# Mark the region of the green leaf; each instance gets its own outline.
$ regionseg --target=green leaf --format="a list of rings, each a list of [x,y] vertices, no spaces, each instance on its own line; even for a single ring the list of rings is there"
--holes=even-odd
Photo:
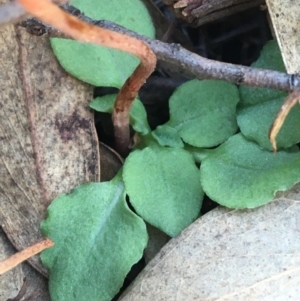
[[[103,47],[70,40],[55,38],[51,38],[51,45],[55,54],[63,68],[74,76],[95,86],[111,86],[120,88],[133,71],[137,66],[139,62],[138,58],[117,50],[113,50]],[[129,29],[150,37],[154,38],[155,32],[150,16],[142,2],[139,0],[112,0],[108,1],[102,0],[72,0],[70,3],[79,9],[86,15],[95,20],[108,20],[119,24]]]
[[[176,130],[166,124],[165,125],[159,126],[152,133],[152,135],[161,146],[168,146],[178,148],[183,148],[184,144],[181,139]]]
[[[147,114],[145,109],[142,103],[139,99],[135,99],[132,106],[130,114],[130,123],[135,131],[141,134],[141,135],[145,135],[149,133],[151,131],[147,120]],[[114,103],[116,99],[117,95],[115,94],[109,94],[111,95],[106,95],[102,97],[98,97],[94,99],[94,100],[90,102],[89,106],[93,109],[100,112],[111,113],[113,112]]]
[[[287,94],[284,92],[270,89],[246,87],[240,87],[241,102],[239,106],[237,117],[237,121],[241,131],[246,138],[257,142],[263,149],[272,150],[272,147],[268,137],[269,129],[273,121]],[[277,147],[280,149],[289,147],[299,142],[300,142],[300,131],[296,131],[294,130],[300,126],[300,110],[299,106],[295,106],[289,114],[277,138]],[[285,72],[285,70],[279,47],[275,41],[269,41],[263,49],[260,57],[252,66],[259,68],[263,68]]]
[[[187,144],[185,144],[184,147],[184,149],[192,154],[195,161],[195,162],[200,163],[209,155],[213,152],[214,152],[214,149],[196,148],[198,147],[191,146]]]
[[[170,99],[170,120],[167,125],[174,128],[185,142],[193,146],[200,147],[213,147],[223,142],[237,131],[237,126],[235,114],[236,112],[236,106],[239,100],[238,90],[234,85],[225,82],[213,80],[192,80],[177,88]]]
[[[240,109],[238,113],[237,120],[242,132],[246,137],[248,139],[256,142],[263,148],[267,150],[272,150],[272,146],[268,137],[269,129],[285,98],[279,98],[258,104]],[[280,149],[289,147],[299,142],[300,140],[300,134],[298,130],[294,130],[300,128],[300,106],[296,105],[289,113],[276,139],[278,148]]]
[[[203,160],[200,170],[200,177],[203,188],[206,194],[213,200],[224,206],[231,208],[252,208],[260,206],[272,200],[277,191],[283,191],[289,189],[296,183],[300,181],[300,153],[297,147],[284,151],[280,151],[275,154],[269,152],[261,149],[256,143],[246,140],[241,133],[232,137],[227,141],[215,150]]]
[[[50,272],[49,286],[52,301],[105,301],[111,300],[121,287],[125,277],[132,265],[141,258],[148,239],[146,230],[145,223],[128,208],[125,199],[124,186],[118,177],[109,182],[84,184],[76,188],[68,195],[63,195],[54,200],[48,209],[48,216],[41,226],[44,235],[52,239],[55,243],[54,247],[42,252],[41,259]]]
[[[89,105],[92,109],[99,112],[108,113],[112,114],[115,101],[116,100],[117,94],[109,94],[101,97],[97,97],[90,102]]]
[[[152,145],[142,150],[137,150],[131,153],[124,163],[123,176],[126,191],[130,197],[130,201],[138,214],[149,223],[171,236],[176,235],[195,220],[199,215],[202,203],[203,193],[200,183],[197,169],[191,155],[187,152],[181,149],[167,148],[152,144]]]

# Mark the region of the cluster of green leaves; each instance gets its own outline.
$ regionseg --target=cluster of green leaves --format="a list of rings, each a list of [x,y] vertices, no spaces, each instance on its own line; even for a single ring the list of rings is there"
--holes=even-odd
[[[271,200],[277,190],[285,190],[300,180],[300,153],[296,145],[300,140],[299,132],[292,129],[300,123],[300,112],[298,108],[293,110],[279,136],[278,143],[281,150],[274,156],[267,135],[268,129],[286,94],[277,91],[242,87],[239,91],[234,84],[211,80],[192,80],[180,86],[170,98],[170,121],[153,131],[149,128],[145,109],[137,98],[131,110],[131,125],[138,134],[141,141],[127,158],[121,171],[111,182],[88,183],[76,188],[68,195],[60,196],[49,206],[47,219],[42,223],[42,233],[54,240],[56,246],[42,253],[42,260],[50,273],[50,292],[53,301],[98,300],[110,300],[119,290],[131,266],[140,258],[147,243],[147,233],[144,221],[148,222],[171,236],[175,236],[199,216],[204,193],[216,202],[231,208],[251,208],[262,205]],[[98,86],[120,87],[138,64],[137,58],[117,51],[67,40],[52,39],[51,44],[56,55],[64,68],[79,79]],[[139,33],[153,37],[154,30],[146,10],[139,0],[112,0],[108,1],[84,0],[75,0],[70,2],[94,19],[108,19],[131,29],[138,29]],[[276,42],[270,42],[265,47],[260,58],[253,66],[283,71],[283,65]],[[93,109],[103,112],[112,112],[116,94],[93,99],[90,105]],[[136,213],[129,209],[125,200],[127,194]],[[201,163],[199,169],[195,163]]]

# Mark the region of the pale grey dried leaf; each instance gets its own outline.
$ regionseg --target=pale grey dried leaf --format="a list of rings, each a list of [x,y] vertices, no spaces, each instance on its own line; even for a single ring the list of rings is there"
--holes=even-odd
[[[300,6],[298,1],[292,0],[266,0],[266,2],[272,21],[277,40],[279,44],[282,54],[283,59],[288,73],[300,73],[300,61],[299,57],[300,45],[300,29],[299,24]]]
[[[1,66],[0,79],[1,87],[0,108],[0,219],[4,230],[15,247],[20,250],[37,241],[41,238],[39,225],[50,202],[61,193],[66,193],[83,182],[92,181],[98,181],[100,173],[98,143],[93,121],[93,114],[88,108],[88,103],[92,96],[92,87],[78,81],[67,74],[58,64],[46,38],[30,36],[24,29],[12,26],[0,27],[0,62]],[[35,256],[30,262],[42,272],[47,273]]]
[[[231,210],[219,207],[200,218],[176,238],[171,240],[149,264],[123,295],[120,301],[149,300],[163,301],[182,300],[189,301],[193,300],[210,301],[242,301],[247,300],[274,301],[299,300],[300,286],[300,197],[298,184],[294,189],[268,204],[262,207],[251,210]]]

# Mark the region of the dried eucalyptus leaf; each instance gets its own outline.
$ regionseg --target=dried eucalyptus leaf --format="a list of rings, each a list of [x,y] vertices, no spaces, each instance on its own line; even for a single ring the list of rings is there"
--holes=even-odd
[[[279,45],[281,49],[283,59],[288,73],[300,73],[300,63],[299,56],[300,46],[299,48],[300,40],[299,18],[300,12],[300,7],[298,2],[293,0],[265,0],[271,17],[275,32]]]
[[[92,87],[79,82],[65,73],[56,60],[47,39],[42,37],[35,37],[30,35],[22,28],[12,26],[0,27],[0,34],[1,66],[0,79],[2,90],[0,101],[0,139],[1,143],[0,152],[0,202],[1,206],[0,217],[4,230],[15,247],[20,250],[42,238],[39,226],[47,207],[54,198],[62,193],[66,193],[81,183],[89,181],[98,181],[100,172],[98,143],[93,121],[93,114],[88,108],[88,102],[92,95]],[[38,270],[46,274],[46,271],[38,261],[38,257],[34,257],[30,261]]]
[[[231,210],[219,207],[200,218],[178,236],[170,241],[161,251],[146,267],[119,300],[124,301],[143,301],[154,300],[158,301],[193,300],[209,301],[213,300],[232,301],[258,300],[269,301],[275,301],[298,300],[300,293],[300,258],[299,254],[300,244],[299,228],[300,222],[299,184],[297,189],[262,207],[252,210]]]

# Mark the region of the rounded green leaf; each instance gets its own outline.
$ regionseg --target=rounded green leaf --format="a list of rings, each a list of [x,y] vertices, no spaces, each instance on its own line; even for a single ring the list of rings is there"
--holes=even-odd
[[[198,175],[198,170],[195,165],[193,158],[189,153],[181,149],[166,148],[156,145],[152,145],[142,150],[137,150],[131,153],[125,162],[123,172],[123,177],[125,184],[125,189],[129,196],[131,203],[139,215],[148,222],[171,236],[176,235],[195,220],[199,215],[202,203],[203,193]]]
[[[135,131],[141,134],[141,135],[145,135],[149,133],[151,131],[147,119],[147,114],[143,104],[142,103],[139,99],[135,99],[132,106],[130,113],[130,123]],[[111,95],[107,95],[100,97],[96,98],[90,102],[89,106],[93,109],[100,112],[111,113],[113,112],[114,103],[116,99],[117,95],[115,94],[109,94]]]
[[[70,40],[55,38],[51,38],[51,44],[55,54],[63,68],[74,76],[95,86],[111,86],[120,88],[136,67],[139,62],[138,58],[120,51],[108,49],[108,48],[90,44],[82,43]],[[102,0],[72,0],[70,3],[79,9],[86,15],[95,20],[108,20],[119,24],[129,29],[150,37],[154,37],[155,33],[150,16],[146,8],[140,0],[112,0],[108,1]]]
[[[119,290],[123,283],[125,277],[132,265],[141,258],[148,239],[146,230],[145,223],[129,209],[125,201],[124,187],[121,181],[116,179],[110,182],[84,184],[75,189],[68,195],[63,195],[54,200],[48,209],[48,216],[41,226],[44,235],[52,239],[55,243],[54,247],[43,252],[41,256],[43,263],[50,271],[49,287],[52,301],[110,301]]]
[[[241,102],[239,106],[237,117],[237,121],[241,131],[246,138],[254,141],[259,144],[263,149],[272,150],[271,144],[268,137],[269,130],[287,94],[284,92],[270,89],[246,87],[242,86],[240,89]],[[300,142],[300,131],[294,130],[300,127],[300,110],[299,106],[295,106],[289,114],[276,140],[278,149],[287,148],[299,142]],[[263,49],[260,57],[252,66],[259,68],[263,68],[285,72],[284,66],[279,47],[275,41],[269,41]]]
[[[236,114],[236,106],[239,100],[238,89],[232,84],[214,80],[192,80],[178,87],[170,98],[170,120],[167,125],[176,129],[180,137],[187,143],[193,146],[200,147],[213,147],[223,142],[237,131]]]
[[[206,157],[203,161],[200,168],[200,177],[204,192],[213,200],[224,206],[231,208],[252,208],[260,206],[272,200],[276,191],[282,191],[290,188],[296,183],[300,181],[300,153],[297,147],[286,151],[280,151],[275,154],[261,149],[256,143],[246,140],[241,133],[232,137]]]

